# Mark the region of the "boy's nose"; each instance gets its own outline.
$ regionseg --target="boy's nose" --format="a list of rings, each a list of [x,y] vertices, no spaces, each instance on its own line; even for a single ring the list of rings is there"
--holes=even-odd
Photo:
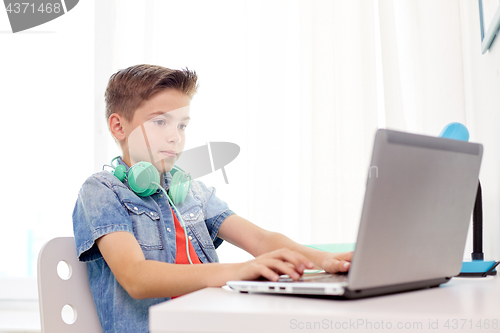
[[[174,132],[169,133],[167,139],[168,142],[177,143],[179,143],[181,140],[182,139],[180,135],[177,131],[172,131]]]

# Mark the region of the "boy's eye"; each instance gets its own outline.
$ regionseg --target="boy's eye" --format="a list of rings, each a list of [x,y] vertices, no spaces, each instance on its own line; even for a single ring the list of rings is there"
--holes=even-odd
[[[179,125],[179,127],[181,130],[185,130],[187,126],[188,125],[183,124],[181,125]]]
[[[160,126],[164,125],[165,124],[165,120],[154,120],[154,123]]]

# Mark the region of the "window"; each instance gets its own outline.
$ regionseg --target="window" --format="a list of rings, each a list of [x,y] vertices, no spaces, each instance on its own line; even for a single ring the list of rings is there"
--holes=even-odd
[[[94,170],[94,42],[93,1],[79,3],[70,13],[38,27],[19,33],[2,35],[2,54],[0,88],[3,93],[0,102],[2,113],[2,128],[0,135],[2,146],[1,162],[2,166],[2,231],[0,235],[0,298],[36,298],[36,268],[38,252],[45,242],[54,237],[73,236],[71,214],[80,186]],[[6,31],[10,28],[6,15],[0,22],[1,30]],[[10,286],[16,286],[14,295]]]

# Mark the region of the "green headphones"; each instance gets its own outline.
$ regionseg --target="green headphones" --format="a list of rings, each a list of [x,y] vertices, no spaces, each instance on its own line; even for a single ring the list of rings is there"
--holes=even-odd
[[[159,189],[165,193],[173,208],[177,213],[180,222],[183,228],[186,242],[187,256],[190,264],[193,264],[189,252],[187,229],[181,215],[175,206],[179,203],[181,203],[186,199],[190,186],[191,180],[191,176],[178,167],[174,166],[170,172],[172,175],[168,195],[164,189],[159,183],[160,179],[158,171],[151,163],[143,161],[135,164],[127,171],[125,165],[114,165],[114,162],[121,156],[116,156],[111,162],[111,167],[115,169],[111,173],[118,178],[122,182],[127,179],[129,187],[133,192],[142,197],[149,196],[153,194]]]
[[[120,157],[116,156],[111,162],[113,169],[112,174],[117,177],[121,182],[127,179],[130,189],[139,196],[144,197],[154,194],[160,187],[160,177],[158,171],[151,163],[143,161],[135,164],[127,171],[124,165],[113,166],[114,162]],[[191,176],[175,165],[170,172],[172,175],[168,194],[174,205],[181,203],[185,200],[190,187]]]

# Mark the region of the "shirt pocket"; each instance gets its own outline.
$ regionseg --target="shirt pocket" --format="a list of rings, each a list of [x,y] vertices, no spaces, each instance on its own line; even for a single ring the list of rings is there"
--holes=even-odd
[[[138,242],[143,250],[163,250],[163,245],[160,228],[160,215],[155,210],[143,205],[135,203],[125,202],[124,204],[132,221],[133,232]]]
[[[200,245],[204,248],[209,249],[215,249],[215,248],[208,231],[205,222],[205,218],[201,206],[194,206],[181,213],[182,217],[186,225],[193,234],[197,240]]]

